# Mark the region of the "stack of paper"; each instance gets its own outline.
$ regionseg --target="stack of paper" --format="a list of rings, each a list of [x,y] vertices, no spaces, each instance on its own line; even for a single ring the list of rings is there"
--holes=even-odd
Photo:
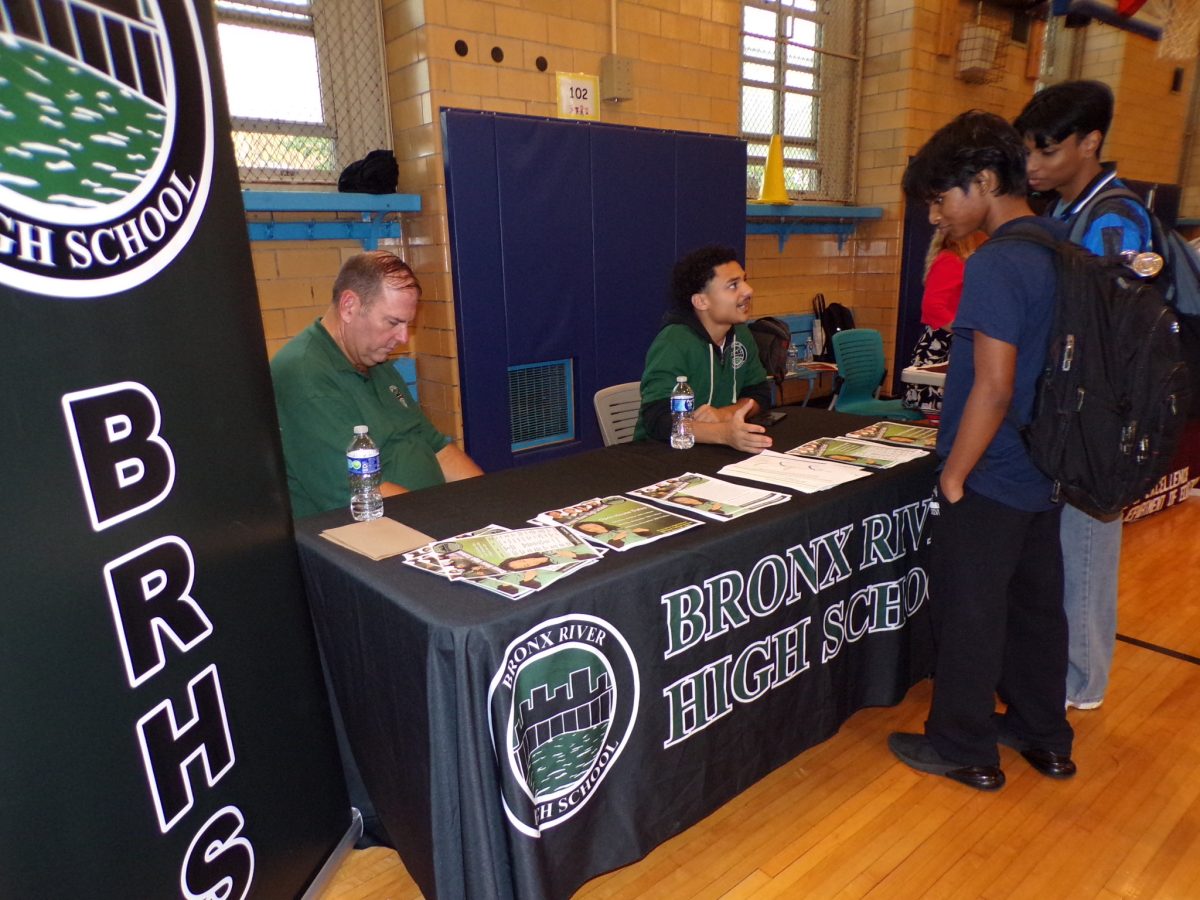
[[[788,455],[841,462],[873,469],[886,469],[927,454],[924,450],[889,445],[843,436],[819,438],[787,451]]]
[[[326,539],[377,561],[391,557],[420,546],[432,540],[431,537],[390,518],[382,517],[322,531],[321,536]]]
[[[782,493],[743,486],[709,476],[695,473],[685,474],[628,492],[633,496],[642,497],[670,506],[691,510],[701,515],[720,521],[728,521],[769,506],[788,501],[790,496]]]
[[[701,525],[701,521],[672,513],[620,495],[601,498],[594,498],[566,507],[544,512],[529,521],[533,523],[566,525],[580,533],[589,541],[601,546],[622,551]]]
[[[764,451],[739,462],[725,466],[719,472],[723,474],[778,485],[805,493],[812,493],[868,476],[870,472],[864,469],[818,459],[804,458],[768,450]]]
[[[892,421],[881,421],[866,427],[849,432],[846,436],[901,446],[908,446],[932,450],[936,445],[938,430],[934,428],[909,424],[904,422]]]
[[[604,551],[590,545],[580,534],[562,526],[544,526],[511,530],[495,524],[441,541],[434,541],[404,555],[404,563],[455,581],[463,581],[513,599],[518,599],[549,585],[561,578],[599,560]]]

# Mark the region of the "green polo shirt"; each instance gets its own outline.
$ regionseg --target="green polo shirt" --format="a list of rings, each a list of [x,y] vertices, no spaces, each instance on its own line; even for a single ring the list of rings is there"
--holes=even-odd
[[[353,426],[364,423],[380,451],[382,480],[399,484],[412,490],[445,483],[436,455],[451,439],[437,430],[423,413],[390,362],[371,367],[364,375],[353,367],[318,319],[281,349],[272,360],[271,369],[293,513],[297,518],[349,505],[349,491],[345,451],[353,438]]]

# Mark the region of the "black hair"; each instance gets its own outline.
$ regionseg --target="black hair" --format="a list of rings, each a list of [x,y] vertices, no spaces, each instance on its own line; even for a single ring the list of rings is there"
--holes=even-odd
[[[513,572],[525,572],[535,568],[539,568],[549,564],[552,560],[549,553],[541,552],[534,552],[511,558],[506,559],[498,564],[499,568]],[[543,560],[535,566],[525,567],[518,567],[517,564],[533,560]]]
[[[974,177],[984,170],[992,170],[997,180],[996,195],[1025,195],[1026,189],[1024,144],[1019,133],[1000,116],[975,109],[961,114],[940,129],[923,145],[909,164],[902,179],[902,188],[909,199],[915,202],[928,203],[938,195],[954,187],[966,190]]]
[[[1032,140],[1037,149],[1044,149],[1050,144],[1058,143],[1073,134],[1081,138],[1094,131],[1100,132],[1101,138],[1099,150],[1111,125],[1114,106],[1113,92],[1108,85],[1097,81],[1082,80],[1065,82],[1047,87],[1034,95],[1014,122],[1014,126],[1024,139]]]
[[[695,293],[702,292],[715,275],[715,268],[726,263],[739,261],[736,251],[727,246],[709,245],[700,248],[686,255],[677,261],[672,273],[671,306],[674,311],[685,314],[693,314],[692,297]]]

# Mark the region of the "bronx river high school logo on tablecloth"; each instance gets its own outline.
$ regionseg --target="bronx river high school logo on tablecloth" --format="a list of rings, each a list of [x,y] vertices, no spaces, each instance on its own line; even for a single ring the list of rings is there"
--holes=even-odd
[[[213,151],[212,108],[208,69],[194,8],[182,0],[161,4],[155,0],[28,0],[0,3],[0,282],[21,290],[59,297],[80,298],[103,296],[136,287],[164,268],[188,242],[203,209],[210,185]]]
[[[586,615],[569,615],[544,621],[510,643],[489,689],[489,713],[493,743],[500,763],[503,804],[513,827],[532,837],[570,818],[590,800],[616,761],[631,734],[639,704],[639,677],[632,651],[623,636],[604,620]]]

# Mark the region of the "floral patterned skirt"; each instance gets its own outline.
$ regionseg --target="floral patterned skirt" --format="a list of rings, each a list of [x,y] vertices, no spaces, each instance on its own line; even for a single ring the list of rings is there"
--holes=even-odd
[[[935,329],[925,325],[924,331],[916,343],[910,365],[922,366],[948,362],[952,333],[945,329]],[[907,408],[923,410],[929,412],[939,412],[942,407],[943,388],[937,386],[927,385],[907,384],[903,404]]]

